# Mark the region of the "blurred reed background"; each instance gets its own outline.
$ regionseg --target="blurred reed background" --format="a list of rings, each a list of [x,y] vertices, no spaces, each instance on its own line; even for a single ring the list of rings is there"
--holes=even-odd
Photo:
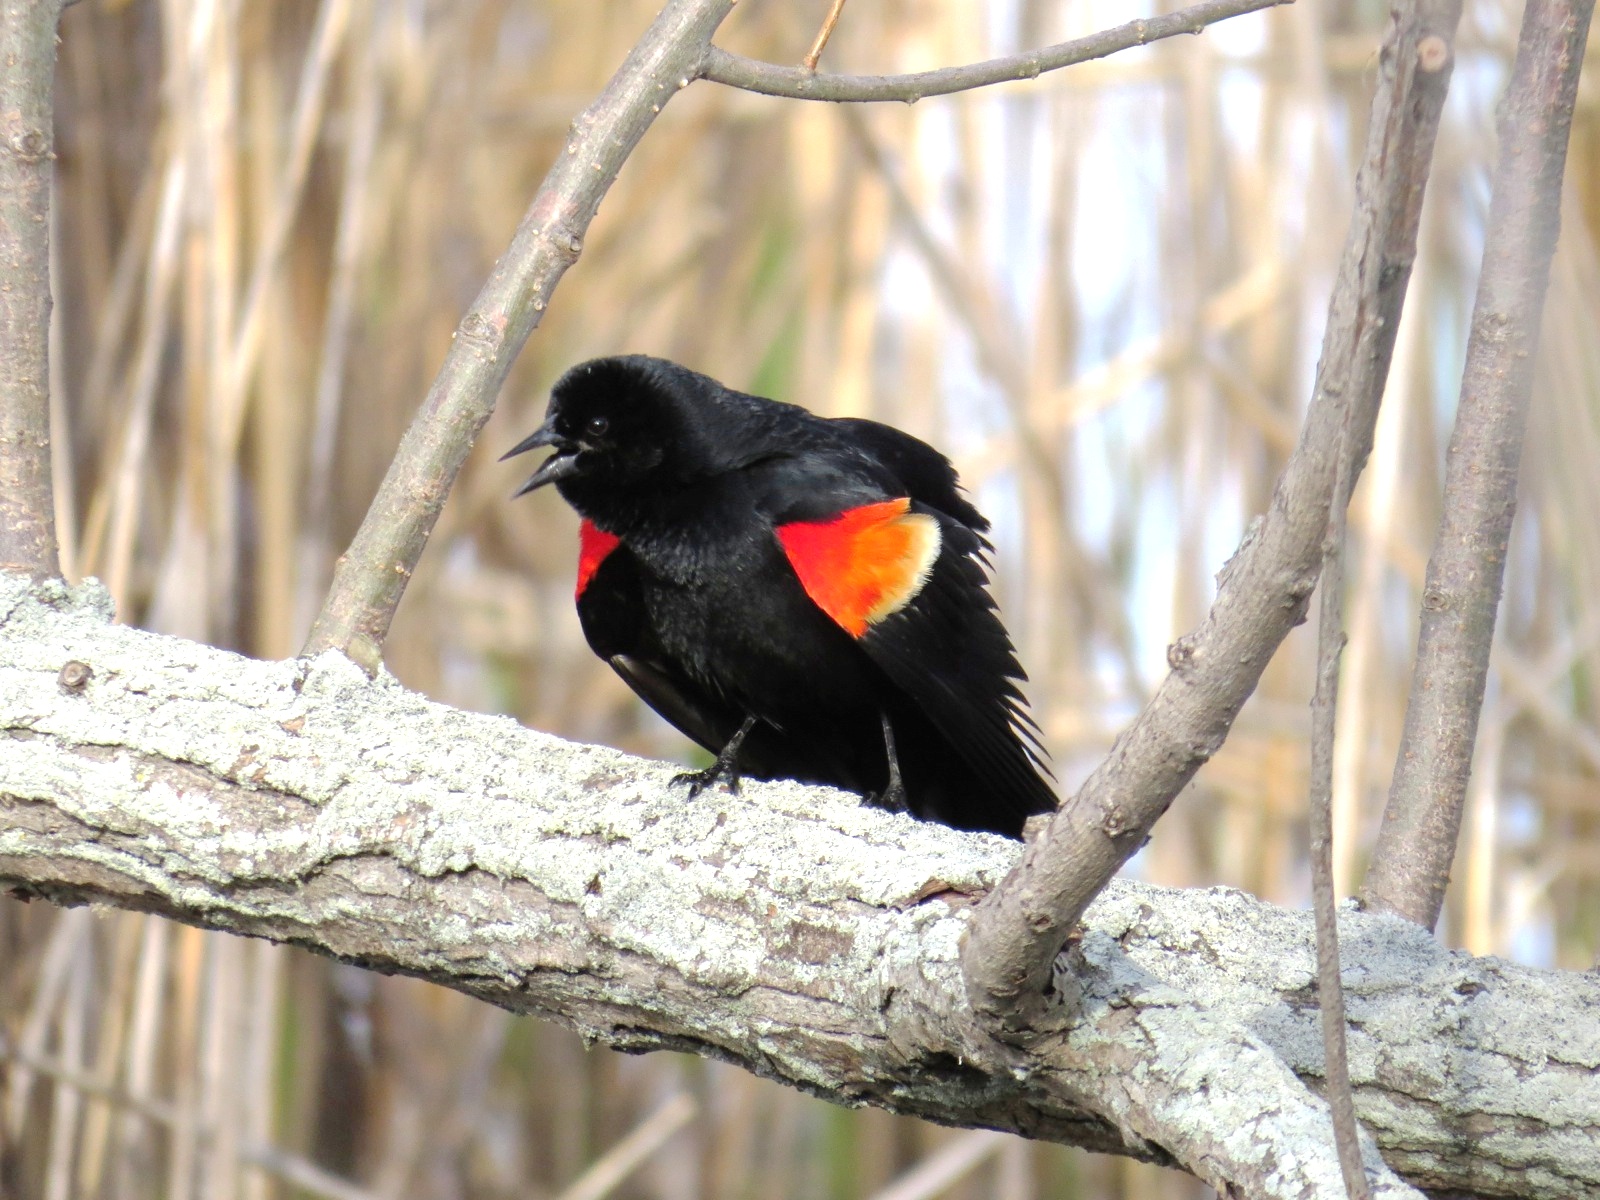
[[[904,106],[846,108],[758,98],[698,84],[676,99],[629,164],[510,382],[410,588],[387,650],[399,678],[439,699],[656,756],[685,751],[586,650],[570,607],[576,523],[554,495],[506,503],[521,474],[494,458],[538,421],[549,382],[574,360],[619,350],[664,353],[747,390],[898,423],[948,449],[999,528],[998,585],[1064,785],[1077,782],[1162,675],[1165,645],[1200,619],[1220,565],[1269,496],[1306,400],[1387,6],[1374,0],[1321,0],[1012,87]],[[655,0],[81,0],[62,21],[58,119],[56,465],[66,572],[107,580],[123,620],[265,656],[292,655],[463,310],[504,244],[566,130],[653,15]],[[1210,1193],[1170,1171],[834,1107],[709,1062],[585,1049],[574,1036],[425,985],[120,912],[69,911],[0,902],[0,1141],[10,1189],[23,1198],[626,1197],[1192,1197]],[[1543,964],[1590,967],[1600,938],[1600,746],[1594,689],[1600,674],[1600,176],[1595,77],[1582,94],[1511,568],[1466,831],[1443,935],[1451,943]],[[1422,250],[1379,437],[1352,514],[1349,626],[1336,767],[1342,887],[1358,881],[1395,753],[1487,198],[1493,105],[1515,41],[1517,5],[1473,0],[1429,194]],[[1300,630],[1279,655],[1228,743],[1163,823],[1134,869],[1169,885],[1230,884],[1292,906],[1306,903],[1303,820],[1312,639]],[[1058,40],[1130,18],[1127,5],[1070,0],[851,0],[823,67],[916,70]],[[826,1],[746,0],[718,39],[729,48],[793,63],[810,43]]]

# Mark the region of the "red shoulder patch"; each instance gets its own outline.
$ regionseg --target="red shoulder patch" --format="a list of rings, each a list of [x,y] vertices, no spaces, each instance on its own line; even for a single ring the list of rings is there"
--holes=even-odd
[[[601,530],[585,517],[580,523],[580,549],[574,598],[581,597],[601,564],[621,541],[617,536]]]
[[[927,514],[913,512],[906,497],[848,509],[827,520],[779,525],[775,530],[786,555],[811,600],[851,635],[861,637],[870,626],[905,607],[921,591],[939,554],[941,537],[937,519]]]

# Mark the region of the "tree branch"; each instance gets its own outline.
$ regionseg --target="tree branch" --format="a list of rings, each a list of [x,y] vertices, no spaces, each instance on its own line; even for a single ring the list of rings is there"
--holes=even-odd
[[[1312,705],[1312,724],[1308,798],[1309,855],[1317,949],[1317,986],[1326,1076],[1325,1092],[1332,1113],[1341,1169],[1349,1200],[1368,1200],[1370,1194],[1363,1170],[1349,1074],[1333,862],[1332,784],[1340,663],[1345,640],[1343,621],[1343,562],[1352,471],[1349,429],[1350,404],[1343,405],[1345,423],[1337,431],[1335,447],[1336,470],[1321,567],[1317,673]]]
[[[1197,893],[1118,883],[1100,899],[1059,983],[1072,997],[1042,1019],[1025,1049],[996,1043],[970,1018],[958,955],[973,904],[1015,861],[1015,844],[889,815],[827,790],[772,783],[686,805],[664,767],[433,704],[338,657],[264,664],[196,644],[110,624],[103,591],[26,583],[0,576],[0,881],[54,901],[108,903],[303,946],[374,968],[424,977],[518,1012],[540,1014],[626,1051],[672,1048],[714,1056],[827,1098],[1181,1164],[1231,1195],[1333,1198],[1340,1186],[1327,1108],[1308,1087],[1321,1077],[1309,920],[1222,888]],[[1600,1029],[1570,1016],[1600,1007],[1600,978],[1531,970],[1451,952],[1405,921],[1350,912],[1340,922],[1351,965],[1352,1065],[1359,1113],[1393,1167],[1420,1187],[1555,1200],[1600,1190]],[[1378,1197],[1411,1196],[1367,1147],[1366,1159]]]
[[[0,4],[0,570],[17,570],[40,579],[59,575],[51,475],[47,350],[51,308],[49,261],[50,192],[54,161],[53,106],[56,30],[61,7],[59,0]]]
[[[1216,599],[1203,625],[1168,648],[1171,674],[1079,792],[1063,804],[997,890],[982,903],[963,957],[973,1006],[1003,1030],[1024,1031],[1045,1005],[1054,956],[1092,899],[1142,842],[1173,799],[1221,744],[1280,642],[1302,619],[1317,578],[1336,471],[1335,444],[1348,396],[1353,480],[1368,453],[1414,254],[1423,193],[1453,56],[1451,51],[1461,0],[1416,0],[1397,4],[1380,55],[1380,71],[1363,162],[1356,179],[1357,205],[1333,293],[1315,385],[1299,444],[1280,478],[1268,513],[1257,521],[1220,575]]]
[[[1041,49],[966,65],[908,74],[882,76],[818,73],[805,67],[787,67],[738,56],[712,46],[707,50],[699,77],[744,90],[786,98],[842,102],[898,101],[914,102],[927,97],[970,90],[999,83],[1035,79],[1038,75],[1182,34],[1197,34],[1209,25],[1250,12],[1290,3],[1294,0],[1205,0],[1172,13],[1134,21],[1087,36]]]
[[[667,102],[691,80],[714,31],[732,7],[732,0],[669,0],[596,101],[580,115],[503,256],[458,327],[445,362],[407,433],[351,546],[337,563],[330,592],[308,638],[305,653],[337,648],[371,671],[376,669],[392,617],[466,455],[490,413],[510,367],[539,320],[559,280],[579,256],[589,224],[624,161]]]
[[[1401,915],[1431,930],[1439,917],[1458,840],[1516,500],[1518,473],[1549,271],[1559,230],[1561,186],[1593,0],[1529,0],[1510,82],[1501,112],[1500,136],[1480,280],[1471,325],[1458,412],[1447,458],[1441,522],[1425,579],[1418,653],[1400,748],[1385,814],[1363,891],[1367,906]]]
[[[802,60],[802,66],[806,71],[814,72],[821,55],[831,37],[841,15],[845,0],[832,0],[829,10],[810,48]]]

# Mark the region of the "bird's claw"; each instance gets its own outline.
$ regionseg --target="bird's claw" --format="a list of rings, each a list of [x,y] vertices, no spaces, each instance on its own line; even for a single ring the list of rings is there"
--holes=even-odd
[[[740,776],[737,766],[738,757],[743,743],[759,719],[753,715],[747,715],[738,730],[724,746],[711,766],[701,771],[680,773],[673,778],[672,783],[688,783],[690,800],[696,797],[705,789],[720,783],[724,785],[730,793],[737,795],[740,790]]]
[[[689,799],[693,799],[706,789],[721,784],[731,793],[737,795],[740,791],[740,777],[735,770],[719,761],[702,771],[683,772],[674,776],[670,782],[674,785],[687,783]]]
[[[908,812],[908,798],[904,786],[895,782],[880,792],[870,792],[865,795],[864,802],[869,806],[896,813]]]

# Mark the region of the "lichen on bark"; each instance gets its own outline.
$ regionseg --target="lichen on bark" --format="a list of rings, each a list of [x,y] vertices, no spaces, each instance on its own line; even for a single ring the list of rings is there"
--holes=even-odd
[[[1016,844],[868,809],[847,794],[778,782],[688,801],[668,783],[674,768],[435,704],[330,652],[310,661],[257,662],[205,646],[109,624],[103,592],[0,577],[0,884],[59,901],[109,903],[307,947],[381,970],[415,974],[630,1051],[672,1047],[715,1056],[844,1104],[870,1103],[952,1124],[992,1127],[1175,1163],[1249,1196],[1338,1195],[1339,1176],[1319,1080],[1310,919],[1226,889],[1183,892],[1120,881],[1095,904],[1078,949],[1057,963],[1059,1006],[1025,1049],[991,1042],[967,1009],[959,955],[974,904],[1013,864]],[[1341,918],[1358,1114],[1377,1142],[1367,1156],[1378,1196],[1414,1195],[1376,1156],[1414,1184],[1503,1195],[1566,1197],[1600,1189],[1600,1031],[1570,1014],[1600,1010],[1600,980],[1454,954],[1405,921],[1347,912]]]

